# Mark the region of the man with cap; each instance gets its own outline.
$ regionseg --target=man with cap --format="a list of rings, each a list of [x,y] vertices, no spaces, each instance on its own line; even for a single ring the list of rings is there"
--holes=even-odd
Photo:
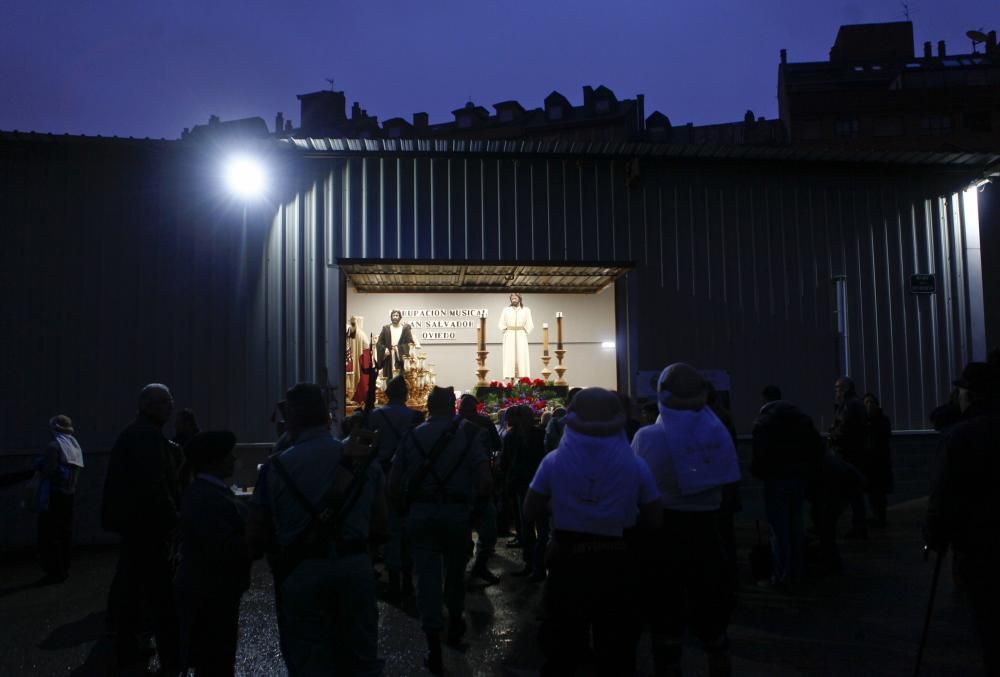
[[[66,415],[58,415],[49,420],[49,429],[52,439],[36,460],[35,467],[39,475],[39,497],[45,496],[48,504],[34,506],[39,510],[38,527],[38,546],[46,583],[55,583],[65,581],[69,572],[72,538],[74,496],[80,473],[84,466],[82,450],[74,435],[73,421]]]
[[[407,407],[408,387],[403,375],[397,375],[388,382],[385,389],[388,402],[374,411],[369,418],[369,427],[378,433],[376,447],[378,461],[387,477],[392,463],[392,459],[401,441],[410,430],[424,421],[423,413]],[[387,600],[396,604],[404,594],[412,594],[412,561],[403,531],[403,518],[396,510],[390,509],[388,526],[389,539],[385,546],[385,564],[388,576]]]
[[[193,480],[183,496],[180,520],[180,561],[175,581],[181,632],[180,645],[181,667],[194,669],[197,675],[233,675],[237,646],[240,597],[249,586],[250,562],[245,534],[246,506],[236,498],[224,480],[232,476],[236,458],[233,452],[236,442],[235,434],[228,431],[200,432],[189,440],[185,449]]]
[[[109,624],[115,632],[115,655],[120,668],[148,660],[140,635],[147,627],[147,616],[151,621],[161,666],[168,675],[177,672],[177,627],[172,585],[173,569],[172,563],[178,514],[178,470],[171,442],[162,433],[172,411],[173,401],[169,388],[159,383],[146,385],[139,393],[137,418],[118,436],[110,455],[102,502],[102,524],[105,529],[121,535],[121,545],[118,564],[109,594],[108,609]]]
[[[657,488],[646,462],[632,454],[625,432],[626,419],[619,396],[601,388],[586,388],[577,393],[570,406],[558,448],[546,455],[531,481],[523,507],[525,520],[551,519],[553,527],[539,641],[545,657],[541,675],[573,675],[592,635],[598,675],[624,675],[634,673],[636,638],[633,606],[637,601],[633,553],[626,547],[625,533],[639,523],[646,528],[657,528],[663,515]]]
[[[448,644],[458,646],[467,628],[464,619],[464,578],[472,508],[478,497],[489,496],[492,490],[492,480],[482,432],[477,426],[455,416],[455,396],[453,388],[435,387],[427,397],[428,420],[407,434],[395,455],[389,481],[392,500],[407,514],[405,528],[412,550],[417,576],[417,605],[428,645],[428,654],[425,664],[433,674],[443,674],[441,635],[444,629],[442,598],[448,610]]]
[[[724,485],[740,480],[738,460],[730,434],[707,405],[707,384],[691,365],[676,363],[665,368],[658,379],[659,418],[655,424],[639,429],[632,444],[636,454],[647,462],[663,500],[663,525],[647,542],[643,558],[642,584],[645,591],[645,616],[650,626],[654,665],[657,675],[680,675],[681,642],[686,626],[702,642],[708,658],[709,676],[720,677],[731,673],[726,632],[731,606],[724,548],[717,525]]]
[[[966,365],[960,378],[954,382],[959,391],[960,420],[945,433],[941,442],[940,466],[929,498],[925,532],[929,547],[942,553],[950,546],[954,552],[955,577],[963,585],[983,647],[986,675],[1000,675],[1000,513],[997,509],[995,494],[1000,475],[1000,378],[995,367],[986,363],[974,362]]]
[[[867,473],[867,414],[863,403],[857,393],[854,381],[845,375],[836,380],[834,385],[835,401],[834,419],[829,431],[829,441],[831,449],[844,461],[852,466],[864,477]],[[847,534],[848,539],[867,539],[867,516],[864,490],[863,486],[853,490],[850,499],[852,514],[852,528]]]
[[[355,439],[346,445],[333,437],[329,429],[329,412],[320,386],[303,382],[287,391],[287,426],[292,445],[271,459],[266,492],[267,507],[279,553],[275,584],[280,585],[284,659],[291,675],[337,674],[365,676],[381,674],[382,664],[377,657],[377,605],[369,550],[371,534],[383,531],[386,511],[383,473],[369,448]]]

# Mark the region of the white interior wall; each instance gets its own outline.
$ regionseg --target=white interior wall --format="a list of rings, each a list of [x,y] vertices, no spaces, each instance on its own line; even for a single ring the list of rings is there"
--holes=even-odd
[[[420,342],[429,363],[433,363],[438,385],[451,385],[464,392],[476,384],[476,329],[479,325],[478,316],[483,309],[487,312],[486,330],[488,381],[501,379],[501,333],[497,326],[502,309],[509,304],[508,295],[501,293],[361,293],[348,284],[344,326],[351,315],[362,315],[364,332],[377,335],[394,308],[403,311],[403,321],[412,325],[415,338]],[[597,386],[616,389],[616,348],[602,347],[602,343],[615,341],[615,314],[613,285],[596,294],[525,294],[524,303],[532,312],[534,328],[529,335],[531,378],[538,378],[543,367],[542,360],[543,323],[549,323],[552,379],[555,380],[556,312],[563,312],[566,380],[570,386]],[[435,317],[418,316],[417,310],[434,311]],[[449,323],[457,322],[459,326],[434,326],[441,321]]]

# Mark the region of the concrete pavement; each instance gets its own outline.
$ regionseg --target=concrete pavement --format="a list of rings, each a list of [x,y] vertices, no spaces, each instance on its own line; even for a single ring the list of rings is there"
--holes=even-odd
[[[755,542],[753,508],[739,516],[738,531],[743,582],[730,630],[736,675],[781,677],[795,675],[912,675],[934,562],[923,562],[919,526],[926,501],[918,500],[890,508],[888,529],[872,531],[870,540],[843,544],[845,571],[840,575],[809,579],[790,591],[781,593],[756,587],[749,579],[748,549]],[[40,575],[31,558],[7,559],[0,564],[0,675],[104,675],[110,658],[103,611],[116,556],[114,547],[95,547],[78,552],[69,582],[57,586],[29,587]],[[485,587],[471,583],[468,596],[469,646],[465,653],[446,649],[445,661],[449,674],[491,677],[535,674],[541,659],[535,640],[538,627],[536,612],[541,586],[508,575],[519,568],[518,552],[500,547],[493,568],[504,574],[500,585]],[[960,595],[952,582],[950,562],[945,562],[925,657],[923,675],[980,675],[978,645]],[[284,674],[276,637],[270,576],[264,563],[256,563],[251,589],[242,600],[238,675]],[[386,675],[422,675],[423,638],[411,599],[399,608],[380,603],[380,652],[386,660]],[[705,675],[702,653],[693,645],[685,654],[685,675]],[[652,674],[648,637],[642,639],[638,659],[642,671]]]

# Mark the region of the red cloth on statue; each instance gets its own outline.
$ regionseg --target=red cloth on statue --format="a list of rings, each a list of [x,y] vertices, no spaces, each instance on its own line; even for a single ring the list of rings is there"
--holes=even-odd
[[[369,380],[369,371],[372,366],[372,357],[370,348],[366,348],[362,353],[357,366],[359,373],[358,383],[352,398],[356,402],[363,405],[367,396]]]

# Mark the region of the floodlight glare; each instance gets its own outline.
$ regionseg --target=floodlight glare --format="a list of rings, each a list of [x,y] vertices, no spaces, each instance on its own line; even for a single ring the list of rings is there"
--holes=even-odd
[[[259,196],[263,191],[265,182],[264,171],[260,164],[248,156],[239,156],[231,159],[228,163],[225,170],[225,177],[228,188],[235,195],[244,199],[249,199]]]

